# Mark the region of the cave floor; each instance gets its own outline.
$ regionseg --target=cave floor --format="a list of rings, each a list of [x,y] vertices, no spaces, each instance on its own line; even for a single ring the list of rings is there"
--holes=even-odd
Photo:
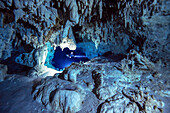
[[[12,76],[2,82],[0,82],[0,113],[53,113],[49,111],[42,105],[34,100],[31,94],[32,93],[34,84],[41,80],[42,78],[40,77],[35,79],[27,77],[22,74],[23,75],[9,75]],[[169,72],[168,68],[164,68],[166,69],[159,70],[162,75],[161,77],[156,77],[158,78],[152,77],[147,77],[147,75],[143,75],[141,78],[141,81],[132,83],[130,87],[136,86],[136,85],[144,87],[150,93],[148,94],[154,95],[157,100],[161,99],[165,104],[164,108],[163,109],[164,113],[169,113],[170,111],[170,100],[169,96],[170,84],[169,80],[170,80]],[[89,65],[95,65],[94,61],[90,63],[87,64]],[[111,62],[110,65],[116,64],[118,63]],[[103,63],[99,63],[96,65],[104,65]]]
[[[33,82],[34,80],[22,75],[12,75],[10,76],[14,76],[8,80],[6,80],[2,82],[0,82],[0,113],[49,113],[51,112],[47,112],[47,110],[40,104],[33,100],[33,99],[31,95],[33,84]]]

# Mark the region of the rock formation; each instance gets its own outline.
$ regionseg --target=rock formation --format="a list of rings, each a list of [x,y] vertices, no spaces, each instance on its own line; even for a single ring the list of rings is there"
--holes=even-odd
[[[170,60],[170,17],[169,0],[82,0],[0,0],[0,80],[2,84],[19,80],[18,76],[26,77],[29,82],[22,85],[27,85],[31,83],[33,89],[31,94],[34,100],[41,104],[47,112],[62,113],[129,113],[133,112],[138,113],[144,112],[149,113],[159,113],[169,111],[169,106],[170,88],[169,68]],[[63,50],[68,48],[72,51],[78,49],[82,51],[90,60],[86,62],[73,63],[62,71],[57,71],[52,64],[56,47],[59,47]],[[0,113],[4,109],[0,107]]]
[[[0,64],[0,81],[3,81],[5,79],[5,75],[7,75],[7,66],[2,64]]]
[[[91,99],[91,102],[85,104],[91,104],[94,100],[96,108],[92,108],[92,112],[96,110],[99,112],[104,113],[112,112],[119,113],[127,112],[125,113],[136,112],[136,113],[143,112],[156,112],[160,113],[163,112],[163,108],[166,104],[162,101],[157,99],[152,94],[148,93],[153,91],[145,88],[149,84],[145,78],[143,81],[144,73],[150,74],[154,71],[150,70],[146,72],[142,71],[143,73],[134,74],[132,73],[128,75],[124,72],[123,68],[120,72],[120,62],[109,62],[103,58],[98,58],[83,64],[81,63],[72,64],[71,66],[65,69],[63,73],[59,74],[52,78],[45,79],[41,81],[40,85],[36,86],[36,87],[33,93],[33,97],[38,101],[44,105],[49,109],[53,108],[54,111],[56,108],[61,109],[59,103],[62,103],[63,106],[72,106],[70,102],[70,105],[67,103],[63,103],[63,99],[60,99],[63,92],[68,97],[61,97],[64,99],[70,99],[65,102],[73,101],[77,102],[77,106],[81,105],[82,106],[78,111],[83,109],[87,110],[85,105],[81,103],[87,100],[85,97],[91,95],[91,93],[95,94],[97,98],[96,100]],[[73,92],[70,94],[66,94],[65,90],[73,91],[80,91],[79,94],[85,98],[80,98],[84,100],[79,101],[79,96],[77,96],[77,100],[71,95],[76,95],[78,94]],[[49,97],[51,95],[57,95],[57,98]],[[141,71],[140,68],[136,68],[137,72]],[[134,62],[135,66],[139,62]],[[52,101],[56,101],[55,105]],[[68,83],[70,85],[63,85]],[[73,98],[67,98],[71,96]],[[76,112],[75,110],[71,112]],[[65,91],[60,92],[61,90]],[[91,92],[89,95],[89,91]],[[60,100],[60,102],[57,101]],[[67,108],[64,109],[67,110]],[[66,111],[69,112],[71,111]]]

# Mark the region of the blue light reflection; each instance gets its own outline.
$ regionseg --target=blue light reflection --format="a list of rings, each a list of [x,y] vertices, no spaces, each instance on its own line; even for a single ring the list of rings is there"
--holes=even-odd
[[[89,60],[81,50],[82,49],[77,48],[75,51],[68,50],[70,49],[66,48],[62,51],[60,47],[57,47],[54,54],[54,58],[52,60],[52,65],[58,70],[62,70],[66,67],[70,66],[73,62],[87,61]]]

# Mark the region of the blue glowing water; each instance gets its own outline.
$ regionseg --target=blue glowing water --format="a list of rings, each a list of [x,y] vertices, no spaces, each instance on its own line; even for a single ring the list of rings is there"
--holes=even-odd
[[[62,51],[60,47],[57,47],[54,54],[54,58],[52,60],[52,64],[57,70],[61,70],[65,68],[66,67],[70,66],[73,62],[77,62],[84,61],[84,62],[90,60],[84,55],[86,54],[82,53],[80,49],[78,48],[74,51],[72,51],[67,48],[66,48]]]

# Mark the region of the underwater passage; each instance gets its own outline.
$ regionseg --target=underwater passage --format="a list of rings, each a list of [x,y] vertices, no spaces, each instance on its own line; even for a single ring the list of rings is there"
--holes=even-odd
[[[78,48],[74,51],[70,50],[67,48],[66,48],[62,51],[63,50],[59,47],[57,47],[54,54],[54,58],[52,60],[52,65],[58,70],[62,70],[66,67],[70,66],[73,62],[78,62],[83,61],[85,62],[89,60],[86,56],[85,53],[82,52],[81,49]]]

